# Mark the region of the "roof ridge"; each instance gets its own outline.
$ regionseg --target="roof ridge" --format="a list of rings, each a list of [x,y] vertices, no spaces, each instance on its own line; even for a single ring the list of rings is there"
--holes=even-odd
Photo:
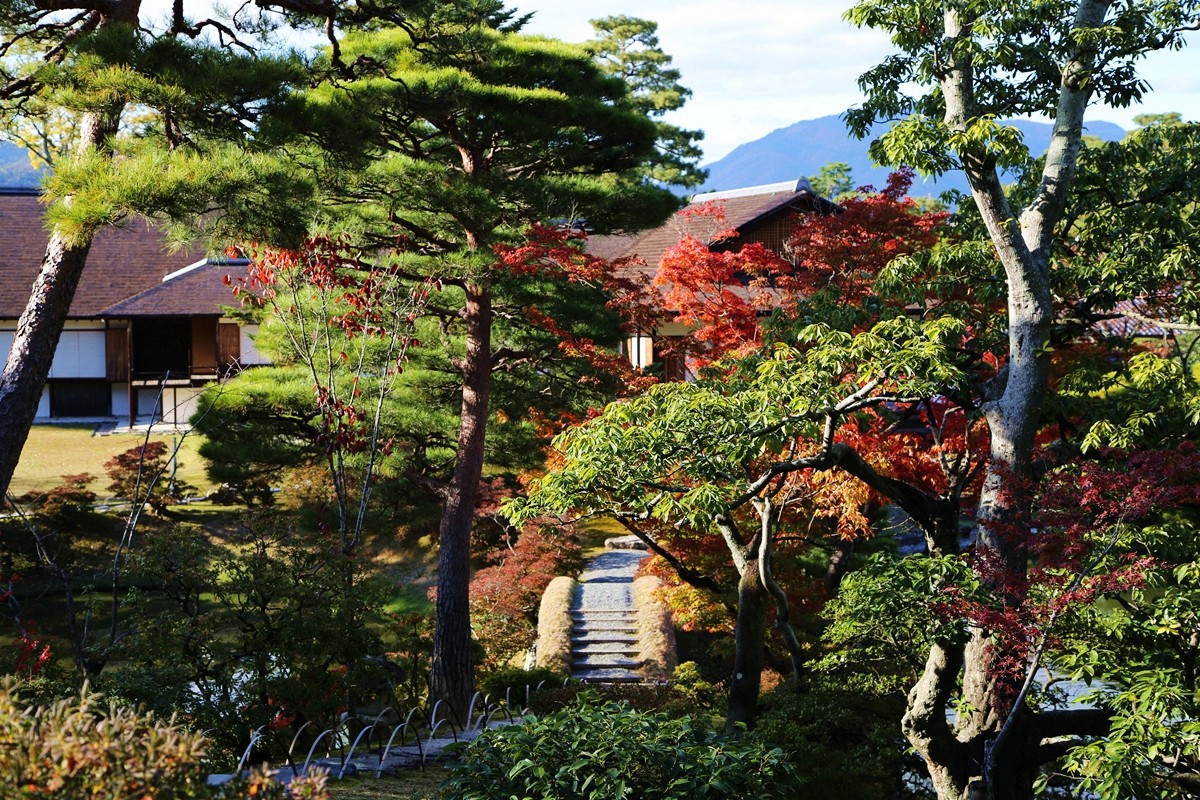
[[[697,203],[730,198],[785,193],[798,193],[804,191],[813,192],[812,187],[807,178],[802,177],[794,180],[754,186],[696,194],[691,199],[691,203]]]

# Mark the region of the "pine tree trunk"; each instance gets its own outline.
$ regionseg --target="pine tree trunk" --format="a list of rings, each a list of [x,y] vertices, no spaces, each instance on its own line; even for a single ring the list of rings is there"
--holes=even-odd
[[[57,229],[52,231],[38,276],[33,286],[30,298],[20,319],[11,349],[0,378],[0,499],[6,495],[36,413],[60,337],[91,246],[94,230],[69,238]],[[120,117],[120,107],[105,112],[93,111],[82,115],[75,159],[85,158],[103,147],[106,139],[116,131]],[[101,26],[137,24],[141,0],[113,0],[102,17]],[[71,203],[70,197],[58,202]]]
[[[738,588],[738,612],[735,628],[735,653],[729,693],[726,730],[735,733],[738,723],[753,724],[756,713],[763,667],[768,605],[768,594],[760,579],[757,561],[750,561],[742,572]]]
[[[491,368],[491,336],[492,314],[490,289],[468,284],[464,312],[467,324],[466,351],[463,367],[463,397],[455,469],[447,491],[439,531],[438,581],[431,675],[431,697],[445,701],[462,721],[465,717],[474,689],[471,628],[469,611],[470,535],[483,467]]]
[[[7,492],[37,410],[64,324],[87,258],[90,242],[72,245],[56,233],[51,238],[28,303],[21,317],[4,370],[0,377],[0,494]]]

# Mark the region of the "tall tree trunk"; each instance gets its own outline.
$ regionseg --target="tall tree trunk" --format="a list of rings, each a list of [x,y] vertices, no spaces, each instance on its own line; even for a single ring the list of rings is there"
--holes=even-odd
[[[767,617],[768,595],[761,581],[757,561],[749,561],[741,572],[738,590],[738,611],[735,627],[735,651],[733,669],[730,683],[726,729],[732,733],[740,722],[747,725],[753,724],[756,712],[763,668]]]
[[[0,379],[0,498],[6,494],[35,416],[61,334],[85,265],[95,231],[90,230],[70,238],[56,227],[52,232],[27,305],[20,318],[11,348]],[[115,132],[119,118],[119,111],[112,113],[91,112],[83,116],[76,158],[81,158],[102,147],[106,138]],[[133,3],[133,17],[135,21],[137,4]],[[61,203],[70,203],[72,198],[64,198]]]
[[[461,719],[465,716],[474,688],[471,629],[469,609],[470,535],[483,467],[491,370],[491,338],[492,316],[491,297],[489,288],[468,284],[464,312],[467,325],[465,360],[463,366],[463,394],[455,471],[446,492],[444,510],[440,521],[437,595],[431,676],[432,697],[445,701]]]
[[[1037,195],[1019,216],[1012,211],[999,178],[994,156],[984,148],[958,152],[974,198],[1007,278],[1008,358],[993,397],[982,405],[990,436],[990,459],[980,496],[978,551],[989,572],[980,576],[1006,605],[1024,601],[1016,590],[1027,568],[1028,499],[1022,485],[1029,472],[1040,404],[1047,389],[1049,364],[1046,345],[1053,314],[1049,275],[1049,252],[1075,173],[1085,111],[1092,91],[1090,78],[1095,57],[1090,37],[1081,37],[1063,65],[1053,132]],[[997,674],[993,667],[998,643],[992,632],[973,626],[961,655],[961,696],[967,709],[949,736],[940,731],[949,702],[957,688],[960,672],[939,645],[933,648],[922,677],[910,696],[904,732],[929,763],[940,798],[1006,800],[1031,798],[1038,765],[1036,726],[1028,709],[1015,708],[1014,733],[993,753],[996,739],[1010,712],[1002,698],[1015,695],[1014,676]],[[945,104],[944,124],[952,131],[965,134],[978,115],[971,45],[975,22],[959,4],[944,5],[946,68],[940,82]],[[1093,30],[1103,23],[1111,0],[1079,0],[1072,27]]]
[[[28,303],[21,317],[0,381],[0,492],[6,494],[35,416],[67,315],[86,262],[91,240],[73,245],[56,232],[51,237]]]
[[[927,658],[923,674],[908,694],[906,711],[902,721],[903,732],[914,749],[926,762],[934,788],[940,800],[962,800],[966,798],[972,771],[968,749],[956,738],[946,715],[946,710],[957,688],[957,678],[963,664],[963,649],[961,644],[934,642]]]

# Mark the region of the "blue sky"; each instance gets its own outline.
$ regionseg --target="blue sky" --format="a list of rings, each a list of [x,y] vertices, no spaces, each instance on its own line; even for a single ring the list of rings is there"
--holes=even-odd
[[[671,118],[676,125],[704,130],[706,161],[719,159],[734,147],[801,120],[840,113],[860,100],[855,79],[890,50],[888,40],[878,33],[854,29],[841,16],[853,3],[846,0],[673,0],[509,0],[518,10],[536,14],[525,30],[577,42],[591,37],[590,18],[622,14],[658,21],[661,47],[672,56],[693,96],[688,105]],[[1179,111],[1187,119],[1200,119],[1200,38],[1193,36],[1191,45],[1180,52],[1154,54],[1146,62],[1141,74],[1154,87],[1141,106],[1127,109],[1093,108],[1089,118],[1110,121],[1129,129],[1136,113]]]

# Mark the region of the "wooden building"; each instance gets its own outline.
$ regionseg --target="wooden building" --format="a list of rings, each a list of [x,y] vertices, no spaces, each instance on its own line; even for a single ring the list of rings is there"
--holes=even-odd
[[[759,243],[786,257],[785,246],[791,236],[793,220],[797,214],[831,214],[839,211],[836,204],[816,194],[807,179],[694,195],[684,209],[674,215],[662,226],[635,234],[591,237],[588,244],[589,253],[611,260],[636,257],[627,269],[653,278],[666,251],[687,235],[693,236],[714,252],[734,250],[753,242]],[[623,344],[624,353],[635,367],[646,368],[661,362],[663,377],[682,381],[688,376],[685,360],[671,353],[670,338],[686,335],[687,327],[672,321],[652,331],[630,336]],[[722,219],[694,212],[704,206],[720,208]],[[737,230],[737,237],[721,236],[721,231]]]
[[[127,417],[131,425],[137,420],[160,420],[181,425],[187,422],[201,387],[231,370],[263,362],[253,345],[253,326],[241,326],[222,310],[236,304],[224,280],[226,274],[244,271],[245,261],[206,258],[202,252],[192,250],[172,251],[162,233],[146,220],[131,219],[125,226],[104,228],[95,238],[59,344],[36,417],[42,421],[67,418]],[[7,358],[19,320],[40,267],[48,239],[36,190],[0,190],[0,355]]]

